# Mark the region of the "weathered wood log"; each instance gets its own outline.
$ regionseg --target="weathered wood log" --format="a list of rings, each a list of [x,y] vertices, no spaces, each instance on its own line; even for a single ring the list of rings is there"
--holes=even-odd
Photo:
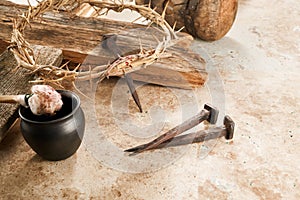
[[[186,31],[194,36],[202,39],[208,41],[212,41],[217,40],[223,37],[231,28],[236,16],[238,4],[238,0],[221,0],[217,1],[213,0],[169,0],[168,5],[166,11],[166,19],[171,25],[177,22],[176,28],[181,28],[184,26]],[[158,12],[162,13],[167,1],[163,0],[152,0],[151,5],[153,8],[156,7]],[[148,4],[150,0],[136,0],[137,4]]]
[[[28,74],[28,71],[22,68],[17,68],[16,70],[17,65],[17,61],[15,59],[13,54],[8,50],[5,50],[0,56],[0,95],[6,95],[23,94],[28,93],[31,86],[29,83],[30,80],[33,80],[34,76],[32,74]],[[18,109],[19,105],[15,104],[0,104],[0,142],[5,136],[6,132],[18,117]],[[36,54],[40,54],[37,60],[37,63],[42,64],[49,64],[60,65],[62,61],[62,51],[60,50],[47,47],[38,46],[34,46],[33,49]]]
[[[4,52],[6,50],[9,45],[9,43],[2,40],[1,39],[0,37],[0,54]]]
[[[117,34],[117,44],[124,54],[140,49],[140,42],[144,48],[154,47],[158,44],[153,35],[162,39],[163,34],[153,28],[147,28],[146,26],[130,23],[98,18],[87,18],[69,15],[69,13],[61,12],[56,13],[50,12],[43,15],[43,19],[37,19],[31,23],[31,28],[28,27],[25,31],[25,38],[32,44],[36,44],[58,48],[63,50],[64,58],[79,63],[86,65],[95,65],[106,64],[113,61],[115,58],[113,54],[102,46],[102,42],[106,37],[103,36],[111,34]],[[136,80],[167,86],[171,86],[183,88],[190,88],[202,86],[207,78],[207,74],[205,70],[205,63],[201,57],[188,49],[193,39],[190,35],[183,33],[178,34],[184,38],[183,42],[169,49],[167,54],[172,54],[175,58],[163,58],[157,63],[146,69],[133,74],[132,78]],[[12,21],[11,19],[15,17],[17,13],[26,11],[26,7],[2,1],[0,5],[0,39],[8,43],[10,40],[12,28]],[[174,75],[180,76],[179,78]]]

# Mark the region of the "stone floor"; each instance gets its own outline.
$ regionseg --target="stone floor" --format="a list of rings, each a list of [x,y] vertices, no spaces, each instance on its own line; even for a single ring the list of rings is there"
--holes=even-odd
[[[46,161],[35,154],[23,139],[17,122],[0,145],[0,199],[212,199],[300,199],[300,114],[300,1],[296,0],[279,1],[273,0],[240,0],[238,15],[233,27],[226,37],[216,42],[195,41],[192,49],[207,59],[210,78],[205,87],[189,92],[176,89],[145,85],[140,85],[139,90],[146,113],[138,114],[123,82],[116,79],[107,80],[97,88],[92,106],[86,106],[91,102],[83,100],[83,105],[87,118],[87,127],[83,143],[75,155],[65,160],[57,162]],[[124,149],[146,141],[160,134],[162,129],[170,128],[200,109],[205,102],[211,102],[220,108],[220,116],[227,114],[233,118],[236,124],[236,130],[233,142],[227,142],[222,139],[196,144],[148,152],[131,157],[121,152]],[[125,96],[118,96],[123,91]],[[133,133],[131,124],[135,128]]]

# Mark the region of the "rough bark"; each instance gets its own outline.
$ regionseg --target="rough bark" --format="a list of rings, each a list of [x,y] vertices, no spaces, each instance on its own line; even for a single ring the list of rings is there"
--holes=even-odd
[[[185,29],[184,30],[196,37],[200,38],[207,41],[212,41],[217,40],[221,38],[229,31],[232,26],[236,16],[238,4],[237,0],[174,0],[169,0],[168,6],[166,9],[166,19],[172,26],[176,21],[176,28],[182,28],[184,25]],[[167,0],[151,0],[151,7],[157,7],[157,11],[161,13],[166,4]],[[139,4],[144,4],[149,3],[149,0],[135,0]]]

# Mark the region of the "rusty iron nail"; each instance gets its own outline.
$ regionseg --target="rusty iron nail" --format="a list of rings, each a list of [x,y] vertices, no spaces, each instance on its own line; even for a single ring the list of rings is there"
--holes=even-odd
[[[218,114],[219,113],[218,109],[209,104],[205,104],[203,110],[202,110],[196,115],[189,119],[185,121],[181,124],[171,129],[164,134],[155,139],[150,142],[143,145],[125,150],[125,152],[134,152],[134,154],[140,153],[147,150],[155,148],[161,144],[167,141],[172,139],[176,136],[194,127],[202,122],[206,120],[212,124],[215,124],[217,120]]]
[[[207,121],[211,124],[216,124],[218,118],[219,110],[217,108],[210,104],[206,103],[204,106],[204,109],[209,111],[209,115]]]
[[[115,56],[120,57],[122,53],[120,49],[116,44],[117,36],[116,34],[106,34],[108,35],[103,35],[102,47],[109,50],[111,52],[115,55]],[[143,112],[142,108],[138,95],[136,91],[136,88],[130,75],[124,73],[124,77],[128,86],[129,89],[132,97],[134,100],[134,101],[138,107],[140,112],[142,113]]]
[[[231,117],[227,115],[224,118],[223,123],[225,127],[226,130],[225,139],[229,140],[233,138],[235,126],[235,124]]]
[[[122,53],[120,49],[117,45],[117,43],[116,45],[117,35],[115,34],[107,34],[102,36],[103,40],[102,41],[102,46],[105,50],[106,49],[112,53],[114,54],[112,55],[119,57]]]
[[[233,138],[234,130],[234,125],[235,125],[233,121],[229,116],[225,116],[224,119],[223,123],[224,125],[219,127],[215,127],[207,130],[203,130],[172,138],[156,146],[146,150],[158,149],[177,146],[185,145],[194,143],[198,143],[203,142],[208,140],[220,138],[224,136],[226,140],[229,140]],[[141,145],[127,150],[125,151],[128,152],[134,152],[134,153],[140,149],[146,148],[145,147],[145,145]]]
[[[138,95],[136,91],[136,87],[135,87],[132,79],[130,75],[131,74],[124,74],[125,79],[129,88],[131,94],[135,102],[138,107],[140,112],[142,113],[143,112],[141,103],[140,102]]]

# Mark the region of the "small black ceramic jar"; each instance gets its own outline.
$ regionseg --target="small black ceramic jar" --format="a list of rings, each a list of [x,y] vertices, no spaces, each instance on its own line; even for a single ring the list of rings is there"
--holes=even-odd
[[[85,119],[84,114],[80,106],[80,100],[78,96],[74,93],[70,91],[62,90],[58,90],[62,97],[63,105],[60,111],[58,111],[55,115],[51,116],[42,115],[40,116],[35,115],[31,112],[30,108],[26,108],[21,106],[19,110],[19,114],[21,118],[21,131],[24,138],[31,148],[38,154],[45,159],[54,161],[66,159],[75,153],[79,147],[82,141],[84,133],[85,125]]]

